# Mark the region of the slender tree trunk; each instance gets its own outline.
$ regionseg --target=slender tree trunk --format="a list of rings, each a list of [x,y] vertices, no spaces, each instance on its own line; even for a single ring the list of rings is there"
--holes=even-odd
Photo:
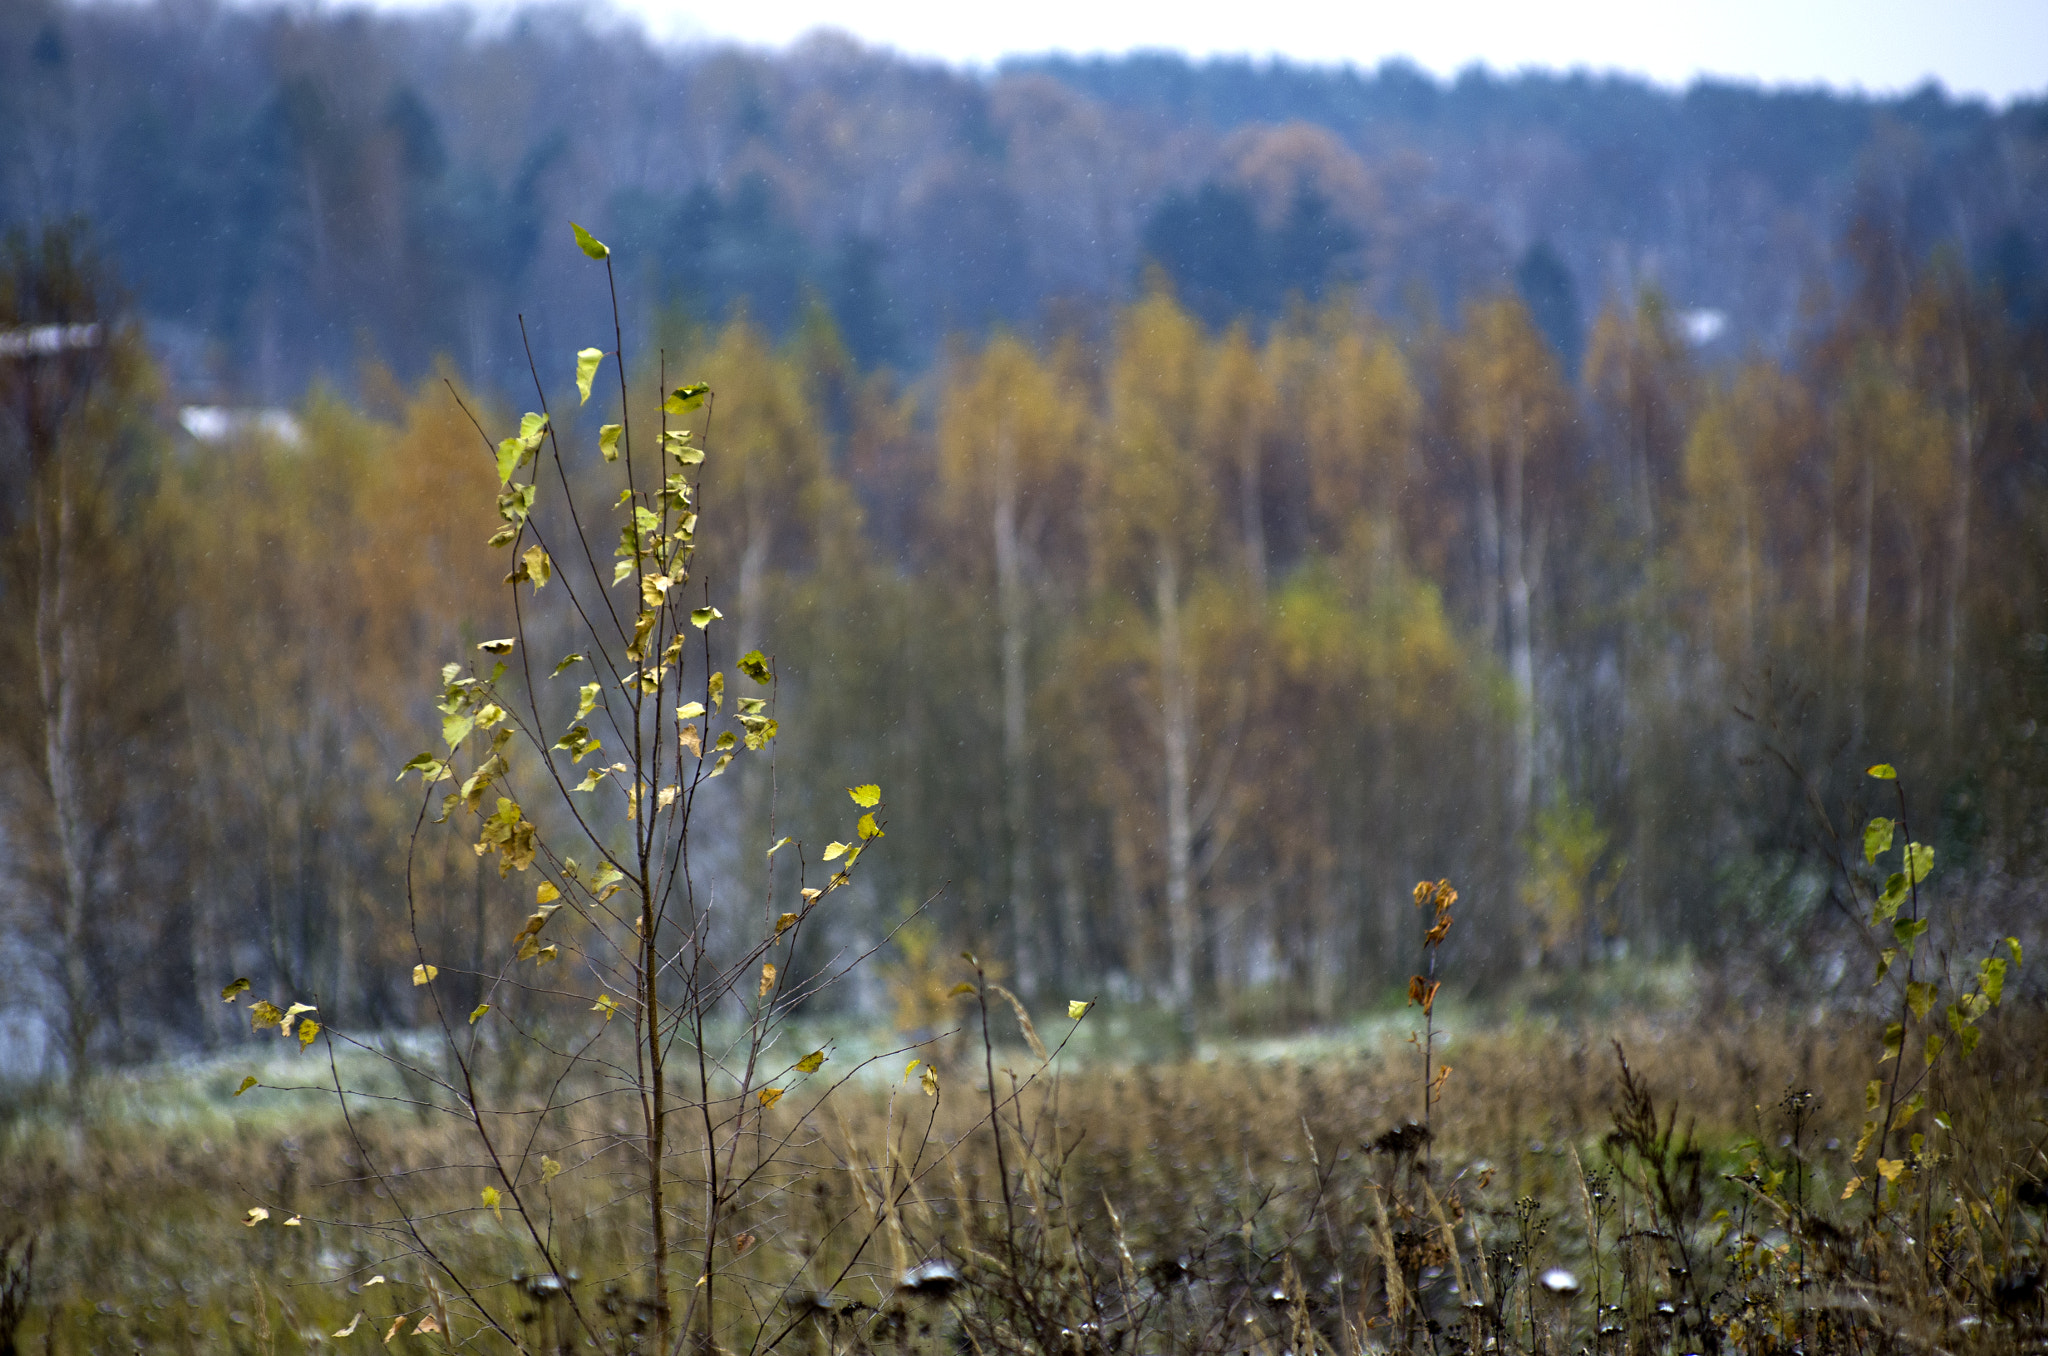
[[[1033,902],[1028,751],[1026,745],[1027,690],[1025,673],[1027,604],[1017,523],[1015,441],[1006,427],[997,441],[996,496],[993,526],[1001,637],[1003,744],[1006,825],[1009,843],[1008,904],[1013,932],[1018,990],[1028,998],[1035,995],[1039,981],[1038,955],[1041,941]]]
[[[1172,548],[1161,549],[1155,572],[1155,604],[1158,615],[1166,833],[1166,899],[1172,1000],[1184,1023],[1192,1015],[1195,967],[1198,937],[1193,896],[1191,778],[1193,733],[1191,705],[1185,671],[1177,557]]]
[[[1529,567],[1524,498],[1526,435],[1518,419],[1511,422],[1506,452],[1503,525],[1501,551],[1506,570],[1505,587],[1507,610],[1510,673],[1517,699],[1510,806],[1513,831],[1518,837],[1527,827],[1534,785],[1535,705]]]
[[[1956,711],[1959,654],[1963,642],[1965,589],[1968,571],[1975,454],[1978,435],[1970,364],[1964,340],[1958,338],[1957,380],[1963,405],[1957,426],[1953,495],[1948,529],[1948,563],[1944,604],[1942,714],[1944,741],[1953,738]]]
[[[68,1073],[75,1090],[88,1074],[91,1041],[100,1007],[93,999],[86,933],[91,905],[80,766],[81,706],[77,691],[79,660],[77,634],[71,620],[70,582],[76,522],[68,462],[52,429],[49,435],[51,446],[37,488],[36,528],[38,557],[36,643],[44,742],[45,773],[62,882],[59,916],[62,986],[66,1004]]]
[[[1493,450],[1482,440],[1475,452],[1478,473],[1477,484],[1478,547],[1481,582],[1480,590],[1481,624],[1489,650],[1498,654],[1501,643],[1502,531],[1499,495],[1495,482]]]
[[[1267,546],[1263,524],[1261,462],[1258,438],[1248,435],[1241,441],[1240,468],[1240,529],[1243,539],[1249,577],[1256,597],[1263,602],[1268,592]]]
[[[1860,744],[1866,725],[1866,667],[1869,615],[1872,588],[1875,466],[1867,450],[1862,459],[1859,511],[1859,533],[1851,607],[1852,643],[1852,661],[1853,741]]]

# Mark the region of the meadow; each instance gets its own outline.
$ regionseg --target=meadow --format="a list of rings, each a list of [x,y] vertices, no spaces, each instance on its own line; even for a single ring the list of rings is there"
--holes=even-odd
[[[985,1047],[967,995],[958,1033],[921,1048],[937,1071],[929,1081],[885,1035],[828,1041],[836,1062],[865,1070],[827,1097],[796,1092],[774,1111],[790,1148],[761,1156],[773,1179],[726,1225],[715,1269],[726,1288],[709,1331],[717,1350],[1343,1355],[1377,1352],[2039,1351],[2043,1206],[2048,1204],[2038,1011],[2014,1008],[1987,1022],[1976,1054],[1942,1078],[1937,1104],[1880,1203],[1867,1186],[1847,1199],[1867,1079],[1883,1073],[1878,1027],[1866,1020],[1789,1007],[1706,1013],[1684,1005],[1588,1020],[1447,1001],[1434,1015],[1440,1079],[1425,1130],[1420,1047],[1406,1035],[1424,1028],[1418,1008],[1309,1041],[1211,1044],[1184,1058],[1150,1056],[1132,1022],[1100,1009],[1074,1023],[1043,1013],[1045,1037],[1074,1043],[1049,1061],[1000,1001]],[[652,1350],[643,1232],[613,1206],[641,1189],[630,1164],[601,1148],[525,1198],[568,1269],[546,1273],[515,1216],[478,1202],[491,1179],[463,1124],[403,1103],[363,1055],[342,1080],[402,1102],[356,1111],[351,1128],[330,1094],[273,1091],[296,1077],[319,1083],[320,1051],[106,1077],[77,1103],[58,1091],[11,1106],[0,1131],[0,1213],[19,1233],[8,1243],[14,1350],[268,1353],[369,1347],[377,1339],[418,1349]],[[431,1257],[406,1239],[396,1207],[442,1225]],[[508,1067],[499,1093],[539,1098],[541,1062]],[[233,1091],[244,1068],[264,1081],[240,1100]]]

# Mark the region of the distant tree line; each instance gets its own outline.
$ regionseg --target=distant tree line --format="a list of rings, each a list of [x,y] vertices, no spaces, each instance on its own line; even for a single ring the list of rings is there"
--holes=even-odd
[[[1399,992],[1419,945],[1412,882],[1450,876],[1461,890],[1452,974],[1482,979],[1627,955],[1727,960],[1730,973],[1852,1001],[1859,985],[1821,816],[1848,826],[1868,762],[1896,763],[1950,888],[1984,892],[1990,926],[2032,937],[2048,798],[2048,468],[2044,337],[1948,252],[1898,272],[1879,229],[1859,235],[1863,272],[1790,358],[1704,366],[1654,291],[1595,315],[1574,373],[1513,290],[1471,301],[1450,324],[1404,333],[1340,295],[1261,327],[1205,325],[1162,275],[1099,336],[1084,327],[1043,344],[1007,331],[955,348],[917,385],[857,364],[820,303],[780,341],[744,315],[717,327],[658,317],[659,364],[715,386],[700,567],[722,597],[719,665],[756,646],[773,656],[784,723],[775,770],[735,771],[708,804],[707,871],[729,909],[769,832],[821,833],[849,784],[879,780],[892,806],[887,841],[810,956],[875,941],[933,891],[932,926],[1002,964],[1027,996],[1099,992],[1210,1018],[1329,1019]],[[308,397],[297,446],[252,432],[226,448],[169,437],[149,357],[73,235],[15,236],[0,285],[0,330],[96,320],[107,342],[76,356],[0,359],[8,419],[0,722],[0,906],[20,982],[6,1001],[47,1021],[52,1068],[235,1036],[212,990],[234,973],[370,1024],[414,1018],[399,873],[416,803],[390,779],[438,734],[437,669],[506,627],[488,512],[462,520],[433,505],[490,502],[491,459],[444,384],[362,371],[358,398]],[[479,864],[462,826],[433,828],[418,891],[451,974],[503,941],[531,905]],[[619,417],[604,396],[555,403],[566,450],[595,466],[597,424]],[[571,343],[536,347],[542,376],[567,384]],[[469,397],[493,432],[527,406]],[[651,403],[662,367],[628,374]]]
[[[1887,98],[1700,82],[1678,92],[1627,78],[1472,72],[1441,82],[1396,61],[1373,70],[1151,57],[1019,60],[986,75],[949,70],[819,35],[781,53],[655,45],[633,30],[591,27],[556,9],[491,27],[453,11],[411,15],[189,2],[108,5],[22,0],[0,11],[0,225],[88,217],[134,295],[172,384],[213,401],[291,402],[316,378],[347,383],[367,357],[414,381],[444,356],[477,388],[510,393],[525,381],[516,314],[525,311],[540,343],[603,320],[541,244],[544,223],[584,219],[638,261],[629,326],[642,337],[675,312],[715,326],[744,311],[779,341],[822,305],[860,366],[925,371],[951,336],[1003,325],[1042,339],[1081,326],[1103,341],[1156,266],[1209,325],[1355,298],[1407,335],[1454,322],[1468,302],[1516,288],[1569,362],[1600,307],[1653,286],[1680,310],[1714,310],[1726,319],[1715,357],[1795,353],[1859,267],[1841,246],[1849,221],[1881,218],[1904,267],[1949,240],[1972,279],[1998,288],[2016,315],[2041,315],[2048,294],[2048,114],[2038,99],[1996,109],[1931,88]]]

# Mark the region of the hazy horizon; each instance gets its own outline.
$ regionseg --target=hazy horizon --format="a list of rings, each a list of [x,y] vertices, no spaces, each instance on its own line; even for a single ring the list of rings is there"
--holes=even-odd
[[[1675,89],[1701,79],[1885,98],[1937,83],[1951,95],[2005,104],[2048,91],[2048,7],[2001,0],[1939,6],[1915,0],[1859,5],[1827,2],[1803,6],[1795,16],[1753,0],[1643,19],[1635,8],[1589,0],[1533,11],[1501,2],[1413,11],[1367,6],[1334,18],[1327,8],[1291,2],[1267,7],[1257,36],[1246,36],[1218,4],[1093,6],[1058,0],[1021,12],[968,11],[910,0],[886,0],[855,11],[821,0],[707,14],[701,6],[673,0],[617,0],[599,6],[564,6],[585,20],[635,23],[657,42],[784,50],[823,32],[839,32],[867,46],[962,68],[992,69],[1007,61],[1049,56],[1112,57],[1160,52],[1192,59],[1278,59],[1301,65],[1370,69],[1391,61],[1409,63],[1443,81],[1477,68],[1503,77],[1526,73],[1632,78]],[[492,22],[551,6],[515,0],[368,0],[363,7],[394,12],[465,8]]]

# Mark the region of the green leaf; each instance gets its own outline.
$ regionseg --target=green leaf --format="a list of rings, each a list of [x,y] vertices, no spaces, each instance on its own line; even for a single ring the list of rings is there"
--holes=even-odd
[[[620,424],[605,424],[600,427],[599,434],[600,451],[606,462],[615,462],[619,454],[619,442],[624,427]]]
[[[1906,999],[1908,1007],[1916,1019],[1924,1019],[1934,1004],[1938,990],[1934,983],[1921,981],[1907,984]]]
[[[567,655],[557,664],[549,676],[551,678],[559,675],[573,664],[586,661],[586,655],[580,652],[576,652]]]
[[[1882,1100],[1883,1086],[1883,1079],[1873,1079],[1867,1083],[1865,1091],[1865,1100],[1866,1110],[1875,1111]]]
[[[1945,1043],[1944,1037],[1938,1032],[1930,1031],[1926,1037],[1924,1051],[1925,1062],[1929,1067],[1934,1063]]]
[[[1898,919],[1893,922],[1894,936],[1901,946],[1908,947],[1929,929],[1929,922],[1925,919]]]
[[[1878,900],[1872,919],[1873,923],[1888,919],[1895,915],[1908,896],[1910,887],[1903,871],[1892,874],[1887,880],[1883,891]]]
[[[1933,847],[1917,843],[1908,843],[1903,856],[1907,875],[1911,883],[1916,884],[1926,879],[1931,872],[1935,855]]]
[[[1875,817],[1867,824],[1863,836],[1863,842],[1866,861],[1874,864],[1878,856],[1890,849],[1893,837],[1893,822],[1886,817]]]
[[[821,1050],[813,1052],[797,1062],[795,1068],[798,1072],[806,1074],[812,1073],[822,1066],[826,1058],[825,1053]]]
[[[424,786],[453,777],[453,772],[446,763],[429,753],[422,753],[409,760],[403,767],[395,780],[402,780],[407,773],[417,771],[422,777]],[[444,732],[449,718],[444,716]]]
[[[1979,978],[1979,987],[1990,1003],[1996,1005],[2000,1000],[2007,967],[2006,961],[2001,958],[1987,958],[1980,963]]]
[[[878,805],[881,797],[880,789],[877,784],[866,784],[848,788],[848,793],[853,802],[859,807],[869,809]]]
[[[676,714],[678,721],[687,721],[705,714],[705,708],[701,702],[692,701],[679,707]]]
[[[572,229],[576,243],[589,258],[596,260],[606,259],[610,253],[608,247],[594,237],[579,224],[571,221]]]
[[[2022,947],[2018,938],[2009,936],[2006,940],[2006,944],[2011,954],[2013,966],[2018,967],[2022,962]]]
[[[701,406],[706,396],[710,395],[711,387],[702,383],[691,383],[675,388],[664,402],[663,408],[666,413],[678,416],[689,413]]]
[[[601,686],[597,681],[580,686],[579,692],[579,703],[576,714],[576,719],[581,720],[588,717],[596,704]]]
[[[551,561],[546,552],[540,545],[534,544],[521,554],[523,577],[530,581],[536,593],[550,581],[552,569]]]
[[[507,437],[498,444],[496,452],[496,465],[501,485],[508,484],[524,459],[524,450],[519,440],[515,437]]]
[[[822,861],[829,862],[835,860],[846,852],[850,845],[842,842],[835,841],[828,844],[822,855]]]
[[[604,356],[603,351],[595,348],[586,348],[577,352],[576,363],[576,382],[579,393],[579,403],[587,403],[592,387],[595,375]]]
[[[1902,1023],[1894,1022],[1888,1025],[1885,1031],[1883,1041],[1883,1054],[1880,1063],[1898,1056],[1903,1046],[1904,1030]]]
[[[232,1003],[239,994],[247,992],[251,989],[251,981],[245,977],[238,977],[232,981],[221,990],[221,997],[223,1002]]]
[[[701,630],[707,628],[713,620],[722,619],[723,615],[720,610],[712,606],[705,606],[693,610],[690,616],[690,621]]]
[[[258,1085],[258,1080],[253,1074],[244,1078],[233,1095],[238,1097],[250,1089]]]
[[[1888,764],[1878,764],[1869,768],[1867,773],[1870,777],[1882,780],[1895,780],[1897,776],[1895,768]]]
[[[736,667],[743,675],[752,679],[758,684],[767,685],[772,681],[772,675],[769,666],[761,651],[757,649],[750,651],[739,659]]]
[[[1876,975],[1873,981],[1874,985],[1883,981],[1898,955],[1896,948],[1886,948],[1880,954]]]
[[[480,1193],[482,1202],[502,1222],[501,1195],[495,1187],[486,1186]]]

